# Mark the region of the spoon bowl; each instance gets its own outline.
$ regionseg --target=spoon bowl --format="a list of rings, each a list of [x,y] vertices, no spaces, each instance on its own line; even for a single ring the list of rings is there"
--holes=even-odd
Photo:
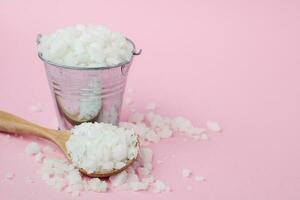
[[[25,120],[21,118],[6,112],[0,111],[0,131],[2,132],[19,134],[20,135],[32,135],[44,138],[56,144],[62,151],[68,160],[72,163],[72,160],[68,152],[66,147],[66,143],[69,139],[71,135],[71,131],[61,130],[56,130],[45,128]],[[90,177],[97,177],[102,178],[111,176],[117,174],[126,169],[136,160],[134,159],[128,160],[125,166],[119,169],[114,169],[110,171],[100,172],[87,173],[84,169],[80,168],[80,172]],[[138,140],[136,145],[138,146]]]

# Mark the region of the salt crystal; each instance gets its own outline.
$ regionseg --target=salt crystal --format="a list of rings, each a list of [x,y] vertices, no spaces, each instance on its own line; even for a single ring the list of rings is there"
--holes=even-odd
[[[97,192],[106,192],[107,190],[107,183],[104,181],[102,181],[98,178],[92,178],[92,179],[88,181],[88,185],[90,190]]]
[[[30,111],[34,113],[37,112],[41,112],[42,111],[41,104],[37,104],[35,105],[31,105],[29,109],[30,109]]]
[[[128,122],[129,120],[129,122],[138,123],[142,122],[144,119],[144,114],[140,113],[133,113],[129,118]]]
[[[12,180],[14,178],[15,174],[11,172],[6,172],[5,175],[5,179],[8,180]]]
[[[129,184],[129,188],[134,191],[146,190],[148,188],[149,184],[145,182],[141,182],[138,181],[134,182],[130,182]]]
[[[29,143],[26,147],[25,152],[30,155],[34,155],[40,152],[40,147],[37,143],[33,142]]]
[[[201,176],[195,176],[195,180],[199,182],[202,182],[206,180],[205,177]]]
[[[140,167],[136,170],[138,170],[138,174],[143,177],[144,177],[150,174],[150,170],[152,170],[147,168],[141,167]]]
[[[190,176],[191,176],[192,173],[191,170],[190,170],[186,168],[185,167],[182,171],[182,177],[186,178]]]
[[[37,162],[41,163],[44,157],[42,153],[38,152],[40,153],[37,153],[34,157],[36,162]]]
[[[111,182],[113,187],[115,187],[119,186],[123,184],[127,181],[128,173],[126,171],[122,171],[122,172],[116,175],[112,176],[109,177],[109,179]]]
[[[154,184],[153,185],[154,189],[153,187],[153,192],[155,193],[159,193],[164,191],[169,190],[167,185],[163,182],[159,180],[156,180]]]
[[[216,132],[220,132],[221,130],[221,126],[217,123],[219,122],[211,121],[207,121],[207,128],[211,131]]]
[[[26,177],[25,180],[26,183],[34,183],[34,180],[30,177]]]
[[[153,153],[151,149],[149,148],[141,148],[140,151],[140,157],[141,163],[144,167],[145,165],[150,163],[151,165]]]

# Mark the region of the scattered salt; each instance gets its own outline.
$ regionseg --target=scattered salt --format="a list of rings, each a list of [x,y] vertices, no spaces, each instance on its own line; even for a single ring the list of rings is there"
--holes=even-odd
[[[202,182],[206,180],[205,177],[201,176],[195,176],[195,180],[199,182]]]
[[[37,143],[33,142],[29,143],[26,147],[25,152],[30,155],[34,155],[40,152],[40,147]]]
[[[123,184],[127,181],[128,173],[126,171],[122,171],[122,172],[116,175],[112,176],[109,177],[109,179],[111,182],[113,187],[115,187],[119,186]]]
[[[221,130],[221,126],[217,123],[219,122],[211,121],[207,121],[207,128],[211,131],[216,132],[220,132]]]
[[[41,104],[37,104],[35,105],[31,105],[29,109],[30,111],[34,113],[37,112],[41,112],[42,110]]]
[[[170,189],[165,183],[160,180],[156,180],[154,184],[153,185],[154,189],[153,187],[153,192],[156,193],[164,192],[165,191],[169,191]]]
[[[88,188],[93,191],[98,192],[106,192],[107,190],[107,183],[104,181],[102,181],[98,178],[93,178],[89,180],[88,183]]]
[[[12,180],[14,178],[15,174],[11,172],[6,172],[5,175],[5,179],[8,180]]]
[[[25,177],[25,182],[28,183],[34,183],[34,180],[30,177]]]
[[[42,153],[38,152],[40,153],[37,153],[34,157],[36,162],[37,162],[41,163],[44,157]]]
[[[144,119],[144,114],[140,113],[134,113],[129,117],[128,121],[134,123],[141,123]]]
[[[182,177],[186,178],[191,176],[192,173],[191,170],[190,170],[186,168],[185,167],[182,171]]]

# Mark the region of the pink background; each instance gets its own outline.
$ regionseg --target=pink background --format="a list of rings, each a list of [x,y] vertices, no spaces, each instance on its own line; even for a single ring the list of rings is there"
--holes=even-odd
[[[0,0],[0,109],[11,112],[48,127],[53,127],[54,111],[43,66],[36,53],[35,40],[37,33],[48,33],[60,27],[76,23],[96,23],[105,24],[113,30],[122,32],[135,41],[136,45],[144,50],[143,54],[136,59],[130,72],[127,88],[134,88],[134,93],[130,96],[135,100],[137,108],[142,109],[149,102],[155,101],[159,106],[159,112],[171,116],[182,115],[189,118],[198,126],[204,126],[207,120],[218,120],[222,125],[225,132],[212,136],[210,141],[184,141],[182,137],[176,137],[153,146],[156,160],[166,155],[176,154],[174,158],[154,168],[155,176],[170,185],[174,191],[170,193],[154,194],[143,192],[111,192],[104,194],[89,192],[84,193],[77,199],[171,199],[220,199],[241,200],[266,199],[279,200],[286,199],[293,200],[300,199],[300,97],[300,19],[300,1],[226,1],[216,0],[198,1],[194,0],[150,1],[102,1],[98,0],[90,1],[58,0],[48,1],[28,0],[24,1],[8,0]],[[0,180],[7,171],[13,171],[17,176],[11,181],[0,182],[0,199],[6,200],[29,199],[73,199],[69,194],[57,191],[45,184],[35,172],[41,167],[30,157],[24,154],[24,148],[31,139],[13,138],[9,141],[0,134]],[[184,167],[191,168],[196,175],[202,175],[208,178],[206,182],[198,183],[191,179],[182,179],[180,170]],[[43,111],[39,113],[31,113],[28,107],[41,102]],[[36,181],[32,184],[26,184],[24,180],[25,176],[30,176]],[[123,118],[127,118],[128,108],[124,107]],[[192,185],[192,192],[186,189],[186,185]]]

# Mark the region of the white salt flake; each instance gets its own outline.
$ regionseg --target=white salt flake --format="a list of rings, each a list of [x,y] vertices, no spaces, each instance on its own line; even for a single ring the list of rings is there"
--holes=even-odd
[[[182,171],[182,177],[186,178],[191,176],[192,173],[190,169],[184,168]]]
[[[143,167],[144,165],[144,167],[152,163],[152,159],[153,153],[151,149],[149,148],[145,147],[140,149],[140,153],[139,155],[140,161]]]
[[[12,172],[6,172],[4,176],[6,180],[12,180],[15,176],[16,175]]]
[[[33,142],[29,143],[26,147],[25,152],[30,155],[34,155],[40,152],[40,147],[37,143]]]
[[[42,110],[41,104],[37,104],[35,105],[31,105],[29,109],[30,111],[34,113],[39,112],[43,111]]]
[[[26,177],[25,180],[26,183],[34,183],[34,180],[30,177]]]
[[[136,112],[137,113],[133,113],[132,116],[131,114],[128,120],[129,122],[136,123],[141,123],[144,119],[144,114]]]
[[[156,180],[154,184],[153,185],[154,189],[153,187],[153,192],[156,193],[165,192],[163,191],[168,191],[170,190],[168,186],[163,182],[160,180]]]
[[[205,177],[201,176],[195,176],[195,180],[199,182],[202,182],[206,180]]]
[[[116,175],[112,176],[109,177],[109,181],[110,180],[113,187],[115,187],[119,186],[123,184],[127,181],[128,173],[126,171],[122,171],[122,172]]]
[[[104,181],[102,181],[98,178],[92,178],[92,179],[88,181],[88,185],[90,190],[97,192],[106,192],[107,190],[107,183]]]
[[[221,126],[217,123],[219,122],[211,121],[207,121],[207,126],[208,130],[215,132],[220,132],[221,130]]]
[[[44,157],[42,153],[38,152],[40,153],[37,153],[34,157],[36,162],[41,163]]]

